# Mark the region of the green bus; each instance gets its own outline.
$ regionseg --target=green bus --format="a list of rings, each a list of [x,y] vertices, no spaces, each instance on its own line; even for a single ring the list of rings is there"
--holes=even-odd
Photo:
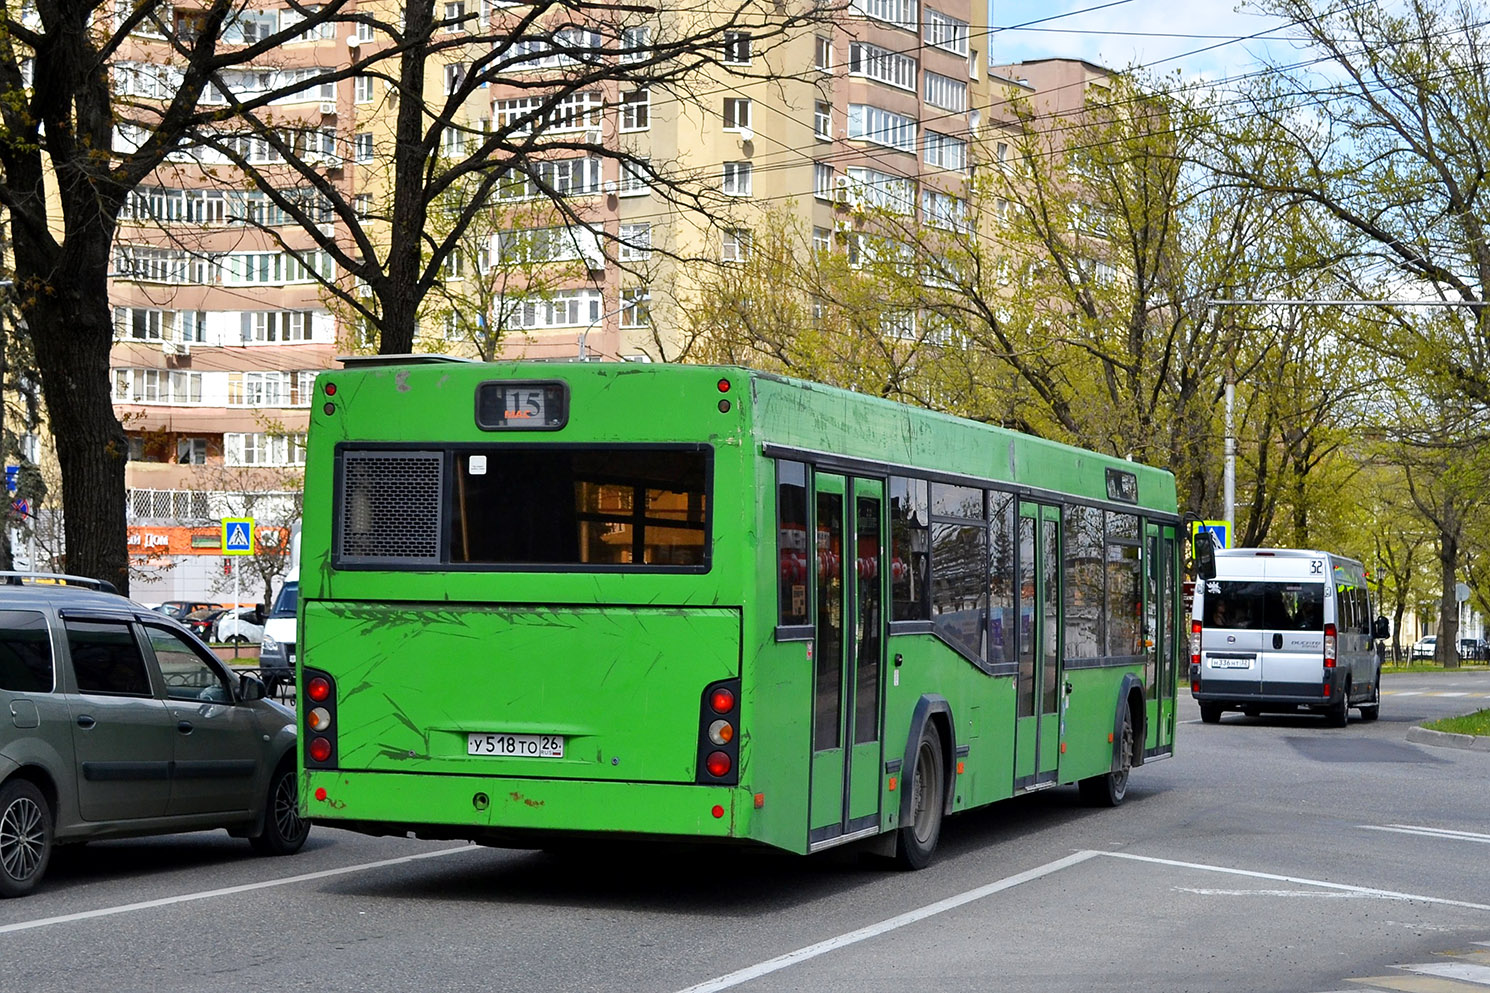
[[[360,831],[536,848],[609,837],[747,843],[803,854],[854,841],[916,869],[931,860],[945,816],[1058,784],[1078,783],[1083,797],[1102,806],[1122,802],[1132,767],[1172,754],[1180,638],[1180,541],[1174,481],[1168,472],[905,405],[741,368],[623,363],[480,363],[410,356],[355,361],[318,377],[307,450],[297,664],[303,802],[315,821]]]

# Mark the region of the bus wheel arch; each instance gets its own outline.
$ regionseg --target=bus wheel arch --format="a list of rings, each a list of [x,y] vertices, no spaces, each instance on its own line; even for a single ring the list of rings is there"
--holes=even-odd
[[[950,704],[941,695],[927,694],[918,701],[908,729],[905,754],[902,763],[900,800],[895,849],[896,860],[903,869],[922,869],[931,862],[938,844],[942,820],[951,812],[954,796],[952,788],[955,745]],[[918,810],[918,798],[924,802]]]
[[[1118,694],[1114,713],[1113,748],[1109,771],[1079,781],[1078,786],[1083,800],[1090,805],[1116,807],[1125,799],[1132,768],[1143,764],[1143,745],[1146,735],[1145,726],[1146,710],[1143,700],[1142,685],[1134,675],[1128,674],[1124,678]]]

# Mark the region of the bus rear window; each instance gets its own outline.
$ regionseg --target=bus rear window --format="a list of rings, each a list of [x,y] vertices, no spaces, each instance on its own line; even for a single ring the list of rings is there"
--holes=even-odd
[[[1323,629],[1324,587],[1322,583],[1288,583],[1257,581],[1209,581],[1205,586],[1202,622],[1205,627],[1245,630],[1298,630],[1319,631]]]
[[[447,499],[446,514],[451,523],[446,551],[447,562],[526,566],[701,567],[707,560],[709,459],[706,450],[545,449],[533,448],[455,452],[454,482]]]

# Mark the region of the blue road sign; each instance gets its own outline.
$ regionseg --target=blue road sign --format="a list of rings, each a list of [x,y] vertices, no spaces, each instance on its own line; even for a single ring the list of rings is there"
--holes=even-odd
[[[18,491],[19,466],[6,465],[5,472],[6,487],[8,492],[13,493]]]
[[[1192,530],[1194,535],[1206,534],[1211,536],[1219,548],[1230,548],[1230,523],[1226,521],[1200,521],[1192,524]]]
[[[253,551],[254,520],[250,518],[235,519],[225,518],[222,522],[222,546],[224,555],[250,555]]]

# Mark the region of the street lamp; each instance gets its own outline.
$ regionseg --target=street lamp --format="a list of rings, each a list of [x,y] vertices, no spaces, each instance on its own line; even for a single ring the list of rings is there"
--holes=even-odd
[[[630,308],[631,303],[625,303],[617,309],[604,313],[589,323],[580,334],[578,341],[578,353],[577,357],[579,361],[588,361],[587,337],[590,332],[599,324],[611,317],[620,315]]]

